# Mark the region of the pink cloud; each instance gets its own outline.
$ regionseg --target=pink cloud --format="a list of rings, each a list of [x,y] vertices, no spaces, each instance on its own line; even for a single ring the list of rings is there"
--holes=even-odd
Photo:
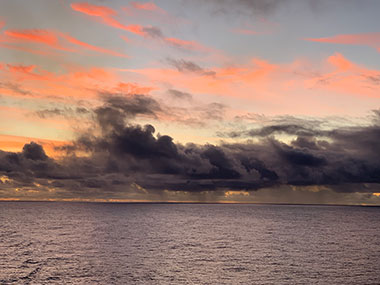
[[[342,94],[352,94],[361,97],[361,98],[366,97],[379,98],[380,90],[379,84],[380,82],[380,71],[378,70],[369,69],[354,63],[345,58],[342,54],[337,53],[325,59],[330,68],[326,71],[308,79],[304,82],[311,88],[316,88],[325,89]]]
[[[293,112],[299,114],[328,114],[335,113],[344,114],[348,112],[363,112],[373,107],[374,101],[380,99],[380,71],[371,69],[358,65],[339,54],[334,54],[317,63],[304,59],[299,59],[289,63],[275,63],[255,58],[246,63],[227,67],[211,66],[205,66],[204,69],[214,72],[214,76],[205,76],[204,73],[188,72],[180,71],[177,67],[167,68],[149,68],[134,70],[125,70],[130,73],[134,73],[149,82],[155,82],[159,90],[168,87],[192,94],[196,97],[201,94],[203,98],[218,96],[222,101],[233,102],[246,102],[239,107],[258,108],[263,112],[276,113],[284,113]]]
[[[8,64],[4,64],[2,69],[0,69],[0,77],[5,82],[9,82],[10,84],[0,85],[0,92],[5,96],[24,97],[28,94],[36,98],[49,98],[49,100],[55,100],[60,101],[74,98],[78,100],[87,99],[97,99],[99,92],[129,94],[148,94],[156,88],[152,86],[126,81],[115,71],[110,69],[95,67],[88,68],[76,65],[64,65],[64,72],[50,72],[36,65]],[[22,81],[22,87],[14,88],[14,86],[18,86]],[[54,98],[50,97],[54,93]]]
[[[10,82],[16,84],[22,82],[23,93],[15,88],[0,85],[1,93],[5,96],[15,96],[24,98],[28,92],[36,98],[49,98],[49,100],[97,100],[99,92],[107,92],[121,94],[148,94],[152,92],[158,95],[169,88],[175,89],[190,93],[196,98],[211,96],[219,96],[220,102],[246,102],[240,108],[256,108],[273,113],[285,113],[290,111],[299,114],[326,114],[368,110],[379,97],[380,71],[367,68],[357,64],[337,53],[332,55],[317,63],[302,59],[287,63],[276,63],[257,58],[253,58],[245,63],[232,66],[205,66],[201,68],[215,72],[214,76],[207,76],[201,73],[189,72],[183,72],[174,67],[134,69],[123,70],[99,68],[87,68],[79,66],[65,66],[65,72],[49,72],[35,65],[3,64],[0,75],[4,82]],[[58,99],[50,99],[53,93]],[[355,110],[349,107],[355,105]],[[173,117],[161,118],[167,120]]]
[[[260,34],[256,31],[249,29],[233,29],[235,30],[231,30],[235,33],[245,35],[256,35]]]
[[[153,11],[164,11],[164,10],[157,6],[155,3],[151,2],[147,2],[143,3],[139,2],[131,2],[130,4],[136,9],[142,10]]]
[[[129,57],[125,54],[120,53],[112,50],[99,47],[83,42],[75,38],[65,34],[61,34],[61,36],[71,43],[85,48],[86,49],[100,53],[108,54],[113,56],[122,57]]]
[[[79,40],[67,34],[61,32],[49,30],[39,30],[34,29],[30,30],[6,30],[4,33],[4,37],[0,37],[0,42],[4,42],[8,44],[5,47],[18,49],[18,47],[13,45],[19,43],[25,43],[40,44],[46,47],[51,48],[56,50],[60,50],[68,52],[79,52],[78,47],[97,52],[98,53],[102,53],[120,57],[128,57],[127,55],[112,50],[99,47],[95,46]],[[27,51],[24,47],[22,50]]]
[[[105,6],[100,6],[94,5],[87,3],[72,3],[71,8],[76,11],[80,12],[87,15],[96,17],[100,18],[103,24],[110,26],[114,28],[121,29],[135,34],[141,36],[148,36],[152,34],[149,31],[155,27],[146,27],[136,24],[124,25],[114,18],[118,13],[114,10]],[[211,51],[211,49],[206,47],[199,43],[195,41],[191,41],[183,40],[177,38],[171,37],[164,37],[158,29],[159,33],[158,38],[162,39],[166,43],[172,46],[177,47],[183,49],[195,51],[205,51],[203,52]],[[138,3],[140,2],[131,2],[132,8],[145,11],[164,11],[152,2]],[[157,38],[156,33],[155,36],[151,36]],[[123,8],[126,9],[128,12],[128,8]]]
[[[72,3],[71,8],[75,11],[91,16],[98,17],[102,20],[103,23],[109,26],[119,29],[125,30],[138,35],[144,35],[143,27],[139,25],[125,25],[121,23],[112,17],[117,16],[117,12],[109,7],[93,5],[88,3]]]
[[[7,64],[9,71],[14,72],[18,72],[28,74],[30,74],[35,70],[36,66],[37,65],[15,65]]]
[[[345,34],[322,38],[306,38],[305,40],[314,42],[331,43],[337,44],[356,45],[362,45],[372,47],[376,49],[380,52],[380,33],[365,33],[361,34]]]
[[[37,43],[45,45],[55,49],[70,51],[74,51],[63,46],[59,41],[59,34],[55,32],[47,30],[40,30],[34,29],[36,30],[8,30],[4,31],[4,35],[7,37],[10,42],[14,41],[14,42],[18,41],[25,42]]]
[[[118,13],[114,10],[108,7],[104,6],[100,6],[94,5],[84,2],[80,3],[73,3],[70,5],[73,10],[92,16],[105,17],[113,16],[117,14]]]
[[[333,55],[328,57],[327,60],[328,63],[334,66],[339,70],[343,71],[347,71],[353,68],[354,68],[355,65],[344,57],[342,54],[337,53]]]
[[[158,6],[153,2],[130,2],[128,6],[121,8],[130,16],[134,16],[138,15],[140,17],[144,17],[149,16],[149,18],[156,17],[156,16],[160,17],[165,16],[167,21],[169,19],[166,17],[171,17],[166,11]]]

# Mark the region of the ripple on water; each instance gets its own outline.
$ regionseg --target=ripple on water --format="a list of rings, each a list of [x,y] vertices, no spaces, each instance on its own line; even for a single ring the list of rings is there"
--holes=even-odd
[[[173,284],[336,284],[380,284],[379,245],[380,208],[240,205],[160,205],[61,203],[1,203],[0,218],[3,223],[0,229],[0,284],[7,284]]]

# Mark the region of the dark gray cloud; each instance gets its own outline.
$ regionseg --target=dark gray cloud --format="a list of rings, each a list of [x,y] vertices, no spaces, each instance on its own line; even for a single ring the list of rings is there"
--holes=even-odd
[[[9,82],[0,82],[0,87],[11,90],[16,93],[21,95],[32,96],[33,96],[33,93],[23,88],[18,84],[13,83]]]
[[[176,48],[180,50],[188,51],[191,50],[190,46],[188,46],[181,44],[182,43],[174,40],[173,42],[172,38],[169,38],[165,36],[165,35],[160,28],[153,26],[146,26],[148,27],[143,27],[143,29],[144,35],[153,39],[159,40],[164,43],[168,45]]]
[[[206,118],[215,120],[222,121],[224,117],[227,106],[221,103],[214,102],[214,103],[207,104],[207,105],[201,108],[202,116]]]
[[[201,1],[197,0],[202,3],[202,7],[206,6],[214,13],[226,15],[227,14],[239,14],[251,16],[253,15],[262,16],[270,16],[279,11],[290,13],[294,13],[299,12],[300,9],[309,10],[314,13],[320,13],[327,10],[335,9],[339,9],[341,4],[346,4],[344,5],[355,3],[355,1],[349,0],[317,0],[319,1],[311,0],[211,0]]]
[[[167,62],[174,67],[180,72],[190,72],[195,73],[200,75],[211,76],[215,76],[216,73],[213,71],[205,69],[201,67],[195,63],[194,62],[181,59],[179,60],[169,58],[168,57]]]
[[[369,81],[370,83],[378,85],[380,84],[380,76],[366,75],[362,75],[365,79]]]
[[[178,99],[191,101],[193,96],[190,93],[184,92],[177,90],[173,89],[169,89],[168,92],[173,98]]]
[[[309,128],[305,126],[294,124],[280,124],[278,125],[271,125],[260,128],[248,130],[240,131],[234,131],[227,133],[219,133],[219,136],[224,137],[229,137],[233,138],[242,137],[266,137],[275,134],[281,134],[283,133],[291,135],[301,135],[305,136],[310,135],[318,135],[320,132],[316,130]]]
[[[300,119],[297,125],[267,126],[251,134],[259,138],[256,142],[209,144],[204,145],[190,144],[184,145],[174,142],[172,137],[156,133],[155,128],[151,125],[140,126],[132,123],[133,117],[142,115],[155,117],[163,109],[158,102],[151,98],[141,95],[126,96],[105,96],[105,104],[93,110],[95,128],[81,134],[73,144],[66,147],[67,155],[59,159],[47,157],[41,145],[32,142],[25,145],[22,152],[18,153],[0,151],[0,176],[4,175],[10,179],[9,188],[36,187],[37,183],[40,190],[55,188],[54,193],[60,197],[105,198],[119,198],[131,191],[146,191],[150,196],[165,191],[184,191],[193,192],[231,190],[243,190],[252,191],[269,187],[292,186],[326,186],[338,192],[371,192],[376,188],[368,186],[380,184],[380,130],[379,119],[369,126],[338,128],[326,131],[308,128],[308,122],[302,127]],[[294,135],[295,139],[288,143],[281,142],[271,135],[276,131]],[[77,151],[85,151],[87,156],[76,156]]]
[[[80,115],[86,115],[90,113],[90,111],[86,108],[82,107],[72,108],[64,107],[66,108],[59,108],[55,107],[55,108],[42,109],[35,112],[34,113],[39,117],[43,119],[59,116],[62,116],[68,118],[68,117],[72,117]]]
[[[47,109],[39,110],[35,112],[37,116],[39,116],[41,118],[46,118],[50,117],[59,116],[63,115],[65,112],[64,110],[57,108],[53,108],[51,109]]]
[[[157,27],[144,27],[143,30],[143,32],[150,36],[150,37],[155,38],[164,38],[164,36],[161,30]]]
[[[41,145],[40,145],[36,143],[32,142],[28,144],[25,144],[22,151],[23,156],[28,159],[35,160],[47,160],[48,157],[47,156]]]
[[[237,0],[233,1],[227,0],[209,0],[205,1],[212,5],[216,12],[229,13],[232,11],[236,11],[241,12],[259,14],[269,14],[275,12],[279,8],[280,8],[284,5],[288,5],[291,0]]]
[[[160,104],[155,100],[149,97],[142,95],[132,95],[127,98],[122,96],[112,96],[109,94],[103,94],[105,101],[104,105],[94,110],[95,115],[98,124],[104,132],[109,129],[122,129],[125,124],[127,119],[131,119],[138,115],[143,115],[150,116],[155,118],[157,117],[157,113],[162,111]]]

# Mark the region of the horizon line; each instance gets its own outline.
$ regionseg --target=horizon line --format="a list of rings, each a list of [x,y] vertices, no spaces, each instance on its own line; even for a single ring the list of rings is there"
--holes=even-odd
[[[64,200],[28,200],[6,199],[0,199],[0,203],[9,202],[20,202],[25,203],[32,202],[39,203],[43,202],[62,203],[87,203],[110,204],[201,204],[210,204],[210,205],[214,204],[237,205],[261,205],[294,206],[330,206],[367,207],[380,207],[380,205],[376,204],[351,204],[325,203],[327,204],[319,203],[286,203],[264,202],[231,202],[227,201],[217,202],[211,202],[189,201],[86,201],[74,200],[70,201]]]

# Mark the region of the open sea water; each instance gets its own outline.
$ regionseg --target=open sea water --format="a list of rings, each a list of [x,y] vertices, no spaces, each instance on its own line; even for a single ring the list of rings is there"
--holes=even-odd
[[[269,205],[182,204],[65,203],[50,202],[0,202],[0,284],[380,284],[380,207]]]

